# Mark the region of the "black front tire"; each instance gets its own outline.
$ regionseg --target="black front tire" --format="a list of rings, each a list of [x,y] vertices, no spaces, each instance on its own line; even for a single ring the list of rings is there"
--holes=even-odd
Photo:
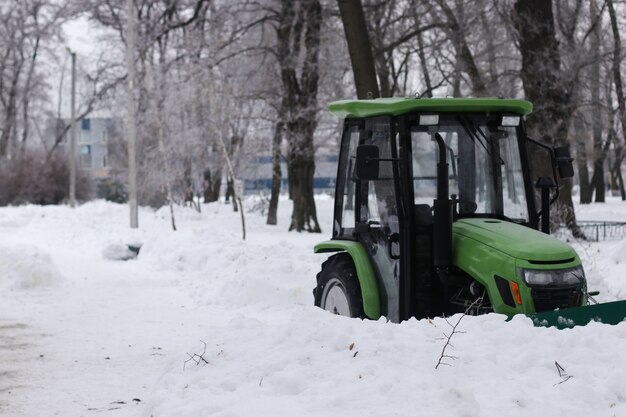
[[[362,297],[360,286],[354,264],[349,254],[345,253],[341,253],[332,256],[322,264],[322,268],[320,272],[317,276],[317,286],[314,290],[315,305],[332,313],[355,318],[364,318],[364,313]]]

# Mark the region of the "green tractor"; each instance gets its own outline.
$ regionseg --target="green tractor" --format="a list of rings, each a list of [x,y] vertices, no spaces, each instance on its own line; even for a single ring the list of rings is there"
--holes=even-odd
[[[337,314],[353,317],[376,319],[382,316],[393,322],[454,314],[460,312],[471,314],[495,313],[531,315],[537,325],[554,325],[562,328],[595,320],[616,324],[626,317],[626,301],[588,306],[590,295],[580,258],[571,246],[549,235],[550,205],[558,198],[558,179],[573,177],[572,161],[567,148],[551,148],[526,136],[523,117],[532,111],[532,103],[523,100],[488,98],[389,98],[333,102],[329,109],[344,120],[336,186],[332,239],[315,245],[315,253],[335,253],[323,263],[314,291],[315,305]]]

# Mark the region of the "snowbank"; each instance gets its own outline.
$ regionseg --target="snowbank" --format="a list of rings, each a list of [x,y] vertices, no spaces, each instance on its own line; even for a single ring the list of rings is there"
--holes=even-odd
[[[194,288],[192,298],[201,305],[220,305],[225,308],[253,305],[267,306],[283,306],[290,309],[293,305],[310,305],[315,278],[321,262],[320,256],[313,253],[313,245],[327,236],[307,233],[287,233],[285,223],[278,227],[265,225],[265,218],[256,213],[247,213],[248,237],[243,241],[239,213],[233,213],[231,206],[213,204],[206,207],[203,213],[196,213],[189,209],[177,211],[177,221],[180,226],[176,232],[165,231],[147,237],[137,259],[148,264],[158,265],[159,269],[178,272],[183,276],[193,277],[191,284]],[[321,198],[317,203],[323,205],[325,213],[320,217],[331,224],[332,200]],[[160,210],[155,214],[165,225],[169,220],[169,215]],[[288,214],[288,201],[282,201],[284,214]],[[330,231],[330,227],[325,227],[325,231]]]
[[[26,289],[56,286],[62,283],[64,279],[53,262],[49,254],[36,246],[25,244],[16,244],[12,245],[0,244],[0,287],[11,289]]]
[[[213,324],[207,319],[204,332],[198,336],[208,344],[202,361],[197,365],[184,356],[161,379],[153,395],[153,404],[146,415],[207,416],[385,416],[389,415],[470,416],[561,416],[624,415],[626,411],[626,370],[620,365],[626,362],[626,351],[621,347],[626,336],[626,324],[611,326],[596,324],[564,331],[532,327],[530,320],[521,317],[510,322],[495,314],[479,317],[465,317],[452,341],[454,347],[447,350],[443,365],[435,369],[451,327],[444,319],[412,321],[396,324],[346,319],[309,308],[300,308],[278,321],[271,316],[242,314],[220,324]],[[199,342],[188,352],[202,354],[205,346]],[[556,362],[567,372],[559,375]],[[449,320],[454,324],[459,318],[458,314]]]

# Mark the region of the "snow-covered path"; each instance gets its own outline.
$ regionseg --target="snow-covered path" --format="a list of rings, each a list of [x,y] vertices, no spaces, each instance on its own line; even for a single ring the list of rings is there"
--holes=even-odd
[[[75,216],[63,214],[64,208],[47,207],[7,208],[0,215],[0,391],[0,416],[77,416],[114,410],[118,416],[140,416],[147,396],[163,371],[171,365],[172,354],[178,355],[197,340],[201,321],[194,319],[211,309],[192,303],[185,275],[172,271],[161,271],[146,262],[136,261],[121,262],[104,259],[102,252],[106,245],[141,240],[145,230],[131,234],[123,224],[125,208],[95,202],[93,207],[78,209]],[[156,215],[146,210],[144,219],[149,225]],[[98,213],[106,216],[98,220]]]
[[[145,265],[129,262],[119,264],[95,259],[83,261],[82,281],[58,288],[14,291],[7,297],[2,297],[0,331],[0,416],[39,416],[43,411],[50,416],[72,416],[87,415],[89,411],[119,410],[118,416],[136,416],[145,403],[146,397],[171,359],[172,352],[177,354],[197,338],[201,322],[189,318],[203,313],[201,308],[189,309],[189,294],[172,273],[146,272]]]
[[[302,304],[309,304],[310,288],[304,293],[297,282],[278,287],[279,282],[265,282],[262,278],[245,285],[246,276],[256,271],[271,271],[277,264],[273,262],[263,265],[265,259],[275,253],[275,239],[269,239],[266,233],[248,233],[255,253],[242,256],[247,250],[240,237],[239,216],[228,206],[217,205],[211,213],[198,214],[183,208],[179,212],[180,231],[171,232],[167,211],[142,210],[140,231],[127,230],[127,207],[95,201],[72,211],[66,207],[21,207],[0,209],[0,416],[7,416],[78,416],[100,413],[122,416],[142,415],[148,399],[162,374],[173,367],[182,369],[187,353],[200,353],[207,323],[227,323],[241,313],[241,306],[256,304],[266,296],[285,297],[281,304],[288,304],[295,299]],[[138,259],[125,262],[108,260],[103,255],[105,248],[139,241],[144,245]],[[304,238],[302,245],[317,269],[316,256],[309,251],[319,234]],[[253,217],[250,224],[284,236],[284,231],[264,226],[261,216]],[[288,278],[293,260],[285,256],[280,278]],[[311,271],[301,278],[308,288],[315,273]],[[211,285],[201,282],[209,272],[215,274]],[[294,245],[280,240],[278,244],[289,250]]]

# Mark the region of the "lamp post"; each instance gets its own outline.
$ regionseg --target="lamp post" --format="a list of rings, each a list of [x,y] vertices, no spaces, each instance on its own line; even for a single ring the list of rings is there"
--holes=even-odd
[[[76,136],[77,132],[76,125],[76,53],[71,51],[69,48],[66,48],[71,57],[72,72],[71,73],[71,118],[69,160],[70,170],[69,193],[69,203],[71,208],[76,207],[76,199],[75,195],[76,185]]]
[[[138,228],[138,222],[136,160],[136,131],[135,108],[135,84],[136,80],[135,67],[135,53],[136,17],[133,0],[127,0],[126,6],[127,10],[126,45],[126,54],[128,77],[128,115],[127,119],[128,123],[127,133],[128,137],[128,163],[129,185],[130,228]]]

